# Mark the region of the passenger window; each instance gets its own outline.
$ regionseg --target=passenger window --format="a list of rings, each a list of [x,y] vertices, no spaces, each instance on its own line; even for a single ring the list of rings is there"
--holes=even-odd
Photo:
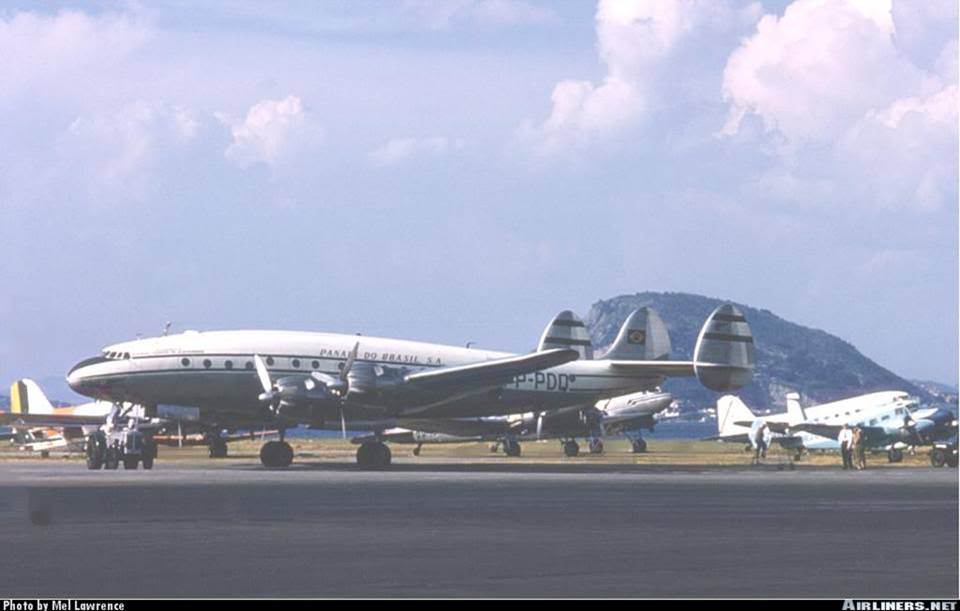
[[[204,367],[209,369],[212,365],[212,362],[208,359],[204,359],[203,361],[203,365]]]
[[[313,369],[319,369],[319,361],[315,360],[313,360],[311,364]]]
[[[233,362],[230,360],[226,360],[224,364],[226,369],[231,370],[233,367]]]
[[[186,367],[190,365],[190,359],[185,357],[181,359],[181,362],[182,366]]]
[[[250,370],[254,369],[254,363],[251,361],[246,361],[245,365],[245,369]]]
[[[266,364],[270,366],[273,366],[275,362],[273,358],[274,357],[268,356],[266,359]]]
[[[300,360],[298,359],[292,359],[291,363],[294,368],[299,368],[300,366]]]

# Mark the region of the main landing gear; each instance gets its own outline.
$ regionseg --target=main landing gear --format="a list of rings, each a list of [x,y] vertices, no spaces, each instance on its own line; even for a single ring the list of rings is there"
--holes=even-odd
[[[592,454],[598,455],[603,453],[604,449],[604,445],[602,440],[598,437],[594,437],[589,440],[589,446],[588,444],[589,452]]]
[[[579,455],[580,447],[578,443],[575,440],[571,439],[566,441],[562,442],[562,446],[563,450],[565,456],[570,457],[575,457]]]
[[[207,433],[206,438],[210,458],[226,458],[228,455],[227,442],[217,433]]]
[[[292,462],[294,455],[292,447],[284,440],[284,431],[280,430],[280,440],[266,442],[262,447],[260,453],[260,458],[263,465],[268,468],[284,468],[289,467]]]
[[[357,451],[356,459],[359,466],[365,469],[383,469],[390,465],[392,456],[389,447],[381,441],[370,441],[361,444]]]
[[[903,451],[897,448],[893,448],[888,451],[888,461],[891,463],[900,463],[903,459]]]
[[[626,437],[630,440],[631,444],[631,449],[632,453],[647,453],[647,445],[645,440],[640,436],[639,432],[632,434],[627,434]]]
[[[521,445],[517,440],[513,439],[505,439],[502,443],[504,452],[507,456],[512,457],[519,457],[521,454]]]

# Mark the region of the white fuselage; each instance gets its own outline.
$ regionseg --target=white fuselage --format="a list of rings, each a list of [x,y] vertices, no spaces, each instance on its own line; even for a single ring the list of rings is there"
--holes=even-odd
[[[904,417],[918,406],[916,399],[901,391],[881,391],[802,409],[805,420],[788,413],[759,417],[758,420],[795,426],[803,422],[816,424],[882,427],[888,430],[891,435],[903,425]],[[801,431],[793,434],[801,438],[803,446],[808,449],[825,450],[835,450],[840,448],[836,438]]]
[[[257,399],[260,388],[254,365],[254,354],[262,357],[272,378],[307,376],[314,371],[337,376],[354,345],[360,342],[356,362],[403,374],[481,362],[511,356],[507,353],[403,340],[328,333],[281,331],[217,331],[195,332],[137,340],[108,346],[101,356],[80,362],[67,375],[72,388],[91,397],[152,405],[163,404],[191,406],[255,420],[263,417],[263,407]],[[558,408],[571,405],[591,405],[601,399],[654,388],[664,379],[658,375],[637,376],[616,372],[606,360],[580,360],[517,377],[510,383],[480,394],[473,394],[432,407],[430,397],[407,396],[380,406],[383,416],[394,417],[412,414],[424,417],[458,417],[495,415]],[[336,417],[336,405],[288,416],[299,422],[310,423]],[[370,417],[369,412],[355,417]]]

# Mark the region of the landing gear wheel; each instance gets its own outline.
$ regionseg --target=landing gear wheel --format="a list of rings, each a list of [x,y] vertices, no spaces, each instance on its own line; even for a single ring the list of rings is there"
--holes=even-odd
[[[632,453],[643,453],[647,452],[647,445],[644,439],[639,438],[632,441]]]
[[[47,450],[43,450],[42,452],[41,450],[41,458],[45,458],[43,459],[49,458],[50,454],[51,453]]]
[[[933,467],[939,468],[945,466],[947,462],[947,458],[946,453],[942,450],[938,449],[934,449],[930,455],[930,460]]]
[[[888,455],[888,459],[890,463],[898,463],[902,461],[903,457],[903,452],[899,449],[894,448],[894,449],[889,450]]]
[[[590,439],[589,446],[589,452],[592,454],[602,454],[604,450],[604,445],[602,440],[598,438]]]
[[[570,440],[563,443],[563,449],[565,456],[570,457],[574,457],[578,456],[580,448],[578,443],[574,440]]]
[[[213,439],[209,443],[209,458],[226,458],[228,454],[227,442],[218,437]]]
[[[142,460],[143,469],[148,470],[152,469],[154,464],[154,460],[157,455],[157,446],[152,440],[144,445]]]
[[[520,443],[514,440],[506,440],[503,444],[505,454],[510,457],[519,457],[521,454],[521,448]]]
[[[125,470],[136,470],[138,467],[139,457],[135,456],[129,456],[123,458],[122,462]]]
[[[271,441],[264,444],[261,449],[260,454],[261,463],[268,468],[286,468],[292,463],[293,457],[293,451],[291,446],[284,441]]]
[[[364,469],[381,469],[387,467],[391,462],[392,458],[392,454],[389,448],[383,442],[368,442],[361,444],[357,451],[357,462],[360,467]]]
[[[87,468],[91,470],[98,470],[102,468],[104,463],[106,442],[105,437],[102,432],[96,432],[89,435],[86,441],[86,460]]]
[[[413,455],[415,456],[419,456],[421,452],[421,447],[423,446],[417,445],[413,450]]]
[[[946,461],[948,466],[952,468],[958,468],[958,456],[955,454],[948,454]]]
[[[115,470],[119,468],[120,460],[119,449],[111,447],[106,450],[104,462],[104,468],[108,470]]]

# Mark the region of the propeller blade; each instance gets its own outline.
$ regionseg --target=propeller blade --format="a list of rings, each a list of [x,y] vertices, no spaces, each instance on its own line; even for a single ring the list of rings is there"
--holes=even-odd
[[[358,340],[353,348],[346,361],[343,369],[340,374],[341,380],[346,380],[349,373],[356,359],[358,352],[359,344]]]
[[[266,366],[259,355],[254,355],[254,361],[257,374],[262,387],[265,394],[273,392],[273,386]]]
[[[540,412],[537,419],[536,433],[537,439],[540,439],[542,435],[542,429],[544,414],[544,412]]]
[[[343,406],[342,401],[339,409],[341,422],[342,438],[345,440],[347,437],[346,432],[346,428],[345,415]]]

